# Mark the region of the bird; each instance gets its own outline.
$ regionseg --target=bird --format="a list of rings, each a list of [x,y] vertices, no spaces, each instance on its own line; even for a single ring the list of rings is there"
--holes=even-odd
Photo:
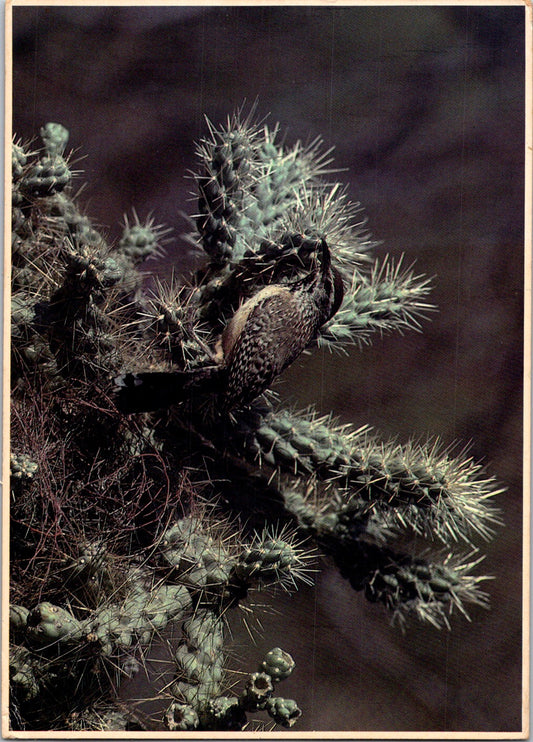
[[[315,266],[306,276],[292,283],[267,285],[242,303],[227,324],[218,343],[219,364],[188,371],[129,373],[116,377],[115,382],[120,388],[118,406],[125,413],[153,411],[180,402],[195,391],[214,392],[219,400],[219,409],[226,412],[245,406],[263,393],[271,384],[317,337],[320,329],[338,310],[345,294],[341,274],[332,266],[330,250],[325,239],[318,239]]]

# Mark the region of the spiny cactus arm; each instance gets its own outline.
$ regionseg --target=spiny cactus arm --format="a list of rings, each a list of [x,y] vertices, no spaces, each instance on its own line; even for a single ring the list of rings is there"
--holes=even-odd
[[[99,239],[87,230],[84,219],[76,223],[75,240],[63,240],[63,252],[67,267],[66,275],[69,289],[88,295],[108,289],[120,284],[125,292],[132,293],[142,283],[142,275],[137,269],[146,258],[158,256],[162,253],[163,237],[169,231],[155,224],[151,218],[142,224],[135,212],[132,225],[126,216],[122,236],[116,248],[110,248],[103,239]],[[64,212],[53,218],[57,221],[65,220]]]
[[[165,239],[171,230],[155,223],[153,219],[149,217],[143,224],[134,209],[131,225],[127,215],[124,216],[124,226],[121,238],[115,251],[134,266],[138,266],[149,258],[160,257],[164,255],[164,249]]]
[[[64,647],[63,651],[70,652],[74,644],[81,649],[89,646],[103,657],[115,656],[134,641],[146,645],[150,643],[155,633],[165,629],[168,624],[184,616],[192,604],[191,594],[185,586],[162,583],[150,584],[148,575],[131,571],[127,584],[127,595],[122,601],[105,600],[94,612],[83,611],[84,617],[80,619],[76,618],[71,611],[46,601],[40,603],[30,611],[21,606],[11,606],[11,629],[13,633],[23,634],[30,645],[38,649],[54,646],[58,652]]]
[[[46,124],[40,131],[45,148],[27,153],[21,144],[13,144],[13,181],[12,197],[14,207],[12,221],[14,241],[19,243],[14,255],[17,269],[19,252],[26,256],[27,270],[41,271],[40,278],[54,285],[53,263],[60,265],[63,257],[71,252],[69,245],[80,247],[84,245],[98,246],[105,242],[102,236],[92,225],[89,219],[81,213],[71,194],[71,178],[78,173],[70,170],[71,154],[63,158],[64,149],[68,140],[68,131],[59,124]],[[66,172],[62,178],[57,174],[52,178],[53,172],[61,168]],[[48,163],[49,175],[44,171],[43,162]]]
[[[238,543],[227,534],[220,533],[220,526],[204,514],[202,519],[192,516],[186,517],[169,526],[158,541],[157,552],[162,563],[171,568],[169,578],[192,589],[201,590],[212,596],[218,595],[224,606],[232,606],[245,597],[251,589],[259,589],[271,585],[276,585],[288,590],[295,589],[298,582],[310,583],[310,563],[313,558],[313,550],[305,545],[295,531],[287,526],[281,527],[265,527],[261,533],[255,533],[250,543]]]
[[[422,276],[415,275],[411,269],[404,270],[401,258],[395,265],[386,257],[381,264],[376,261],[370,274],[355,273],[346,291],[343,303],[339,311],[321,330],[318,340],[318,344],[331,350],[346,352],[346,347],[352,344],[360,345],[369,341],[370,336],[377,332],[381,334],[389,331],[420,330],[420,322],[436,308],[425,300],[430,291],[430,280]]]
[[[230,580],[230,592],[237,587],[237,595],[243,587],[247,589],[253,586],[275,585],[290,591],[296,589],[298,583],[312,584],[310,563],[314,557],[313,549],[304,543],[294,530],[285,525],[281,528],[269,527],[265,528],[262,533],[256,535],[250,546],[244,548],[235,562]]]
[[[136,269],[140,259],[157,250],[162,231],[150,222],[142,226],[138,219],[131,227],[127,222],[120,250],[113,252],[87,218],[82,216],[69,194],[68,183],[51,179],[40,171],[40,161],[25,153],[20,145],[13,145],[13,194],[18,193],[23,219],[16,219],[14,225],[13,288],[13,307],[15,374],[21,366],[41,371],[50,378],[58,373],[92,377],[104,370],[115,371],[119,358],[113,333],[124,334],[117,321],[116,313],[125,296],[140,283],[141,277]],[[67,130],[58,125],[48,125],[42,129],[45,156],[68,166],[62,155],[68,136]],[[32,186],[40,177],[43,183]]]
[[[49,696],[61,695],[61,713],[68,715],[79,706],[79,698],[64,696],[64,689],[68,684],[85,687],[96,681],[97,675],[91,669],[104,670],[109,677],[130,675],[138,670],[139,664],[130,653],[150,644],[155,635],[163,631],[170,622],[182,619],[191,608],[191,598],[186,588],[180,585],[157,584],[150,589],[145,585],[138,584],[123,601],[114,603],[109,600],[83,619],[77,619],[70,610],[46,602],[40,603],[29,612],[21,606],[11,606],[11,634],[27,643],[28,647],[13,646],[10,661],[13,699],[18,706],[28,711],[27,704],[47,703]],[[113,695],[114,689],[110,685],[107,693]],[[99,695],[104,698],[101,687]]]
[[[68,236],[76,244],[97,244],[103,241],[102,237],[91,225],[89,219],[81,214],[76,204],[69,194],[71,177],[77,174],[69,169],[70,155],[63,158],[64,149],[68,140],[68,131],[59,124],[48,124],[40,130],[44,148],[31,151],[19,142],[12,145],[12,198],[13,210],[12,215],[13,243],[30,240],[25,252],[33,252],[28,258],[33,258],[32,268],[38,268],[37,260],[40,249],[49,250],[51,241],[55,243],[53,252],[48,252],[48,263],[52,263],[51,256],[56,260],[61,254],[63,239]],[[42,160],[56,162],[56,170],[60,165],[64,172],[64,178],[47,178],[43,170]],[[20,243],[13,256],[16,257],[21,248]],[[41,240],[36,239],[41,234]]]
[[[462,556],[454,552],[414,554],[400,553],[389,548],[385,543],[396,535],[384,526],[379,517],[370,512],[344,504],[341,497],[320,500],[304,497],[296,486],[283,489],[287,509],[296,517],[303,534],[307,533],[323,552],[332,556],[341,573],[356,590],[363,590],[367,600],[383,603],[401,625],[412,616],[438,627],[445,626],[449,628],[449,618],[456,609],[468,619],[467,604],[488,607],[488,597],[478,586],[489,577],[471,574],[484,557],[477,557],[476,549]]]
[[[25,198],[29,201],[36,198],[46,197],[62,191],[70,184],[72,177],[72,173],[69,167],[68,161],[59,154],[50,154],[45,151],[38,160],[31,163],[20,179],[19,186],[20,191]]]
[[[311,178],[315,169],[311,165],[312,157],[304,155],[299,147],[287,154],[274,143],[277,127],[273,131],[252,122],[252,112],[243,120],[238,111],[232,118],[228,119],[227,126],[217,130],[209,121],[210,137],[201,143],[197,152],[201,165],[196,180],[199,196],[199,213],[196,217],[196,225],[201,237],[203,247],[210,256],[215,266],[225,264],[229,259],[233,264],[238,263],[249,249],[248,244],[264,236],[269,227],[283,214],[288,201],[304,179]]]
[[[303,182],[293,201],[287,210],[272,236],[270,242],[279,241],[279,236],[285,234],[307,236],[310,240],[325,239],[330,247],[336,267],[347,282],[352,279],[353,275],[367,269],[372,260],[372,250],[379,244],[371,238],[366,226],[366,219],[361,215],[362,209],[360,202],[352,202],[348,197],[348,188],[339,182],[329,183],[314,180],[311,184]],[[302,261],[310,257],[300,248],[297,257]],[[268,239],[260,248],[260,252],[264,252],[268,244]],[[268,248],[271,258],[275,257],[271,247]]]
[[[44,146],[42,158],[36,161],[33,154],[26,154],[21,145],[13,144],[13,193],[25,208],[24,214],[30,214],[21,222],[17,218],[15,233],[19,231],[19,238],[32,237],[35,224],[41,233],[41,241],[31,240],[30,245],[35,254],[28,254],[29,267],[39,268],[39,255],[35,253],[35,243],[49,250],[50,243],[55,244],[54,262],[64,261],[71,275],[70,280],[77,275],[80,282],[83,277],[82,287],[109,286],[121,281],[133,288],[139,281],[135,268],[149,256],[160,254],[163,238],[168,232],[149,220],[143,225],[135,213],[132,225],[125,217],[124,233],[114,255],[99,232],[92,227],[89,219],[81,214],[76,203],[71,196],[69,187],[72,175],[69,166],[70,156],[64,159],[62,155],[68,139],[68,131],[59,124],[47,124],[41,131]],[[49,273],[50,258],[40,267],[45,279],[48,274],[53,286],[55,277]]]
[[[105,243],[104,237],[95,227],[88,216],[84,215],[75,200],[68,191],[55,194],[38,205],[42,212],[45,226],[54,237],[58,240],[69,238],[74,248],[89,245],[96,247]]]
[[[41,128],[44,149],[30,151],[28,146],[14,142],[12,146],[12,252],[13,279],[15,287],[28,285],[39,286],[53,278],[53,268],[50,264],[54,262],[50,257],[50,244],[56,234],[54,223],[47,223],[48,211],[55,200],[72,203],[63,193],[69,186],[75,173],[71,169],[68,156],[64,158],[63,153],[68,137],[68,131],[59,125],[52,124]],[[40,240],[35,237],[46,229]]]
[[[15,186],[20,180],[24,173],[24,169],[27,164],[28,158],[28,154],[24,145],[20,142],[13,141],[12,146],[12,182]]]
[[[211,137],[203,141],[198,149],[200,171],[196,178],[199,195],[199,213],[196,222],[203,246],[210,256],[214,272],[234,266],[244,259],[255,255],[267,258],[270,244],[279,240],[285,232],[298,232],[323,237],[342,248],[350,245],[351,250],[344,250],[351,263],[373,245],[352,222],[352,217],[360,208],[349,204],[339,184],[329,185],[320,181],[321,177],[334,172],[330,167],[332,150],[324,150],[321,139],[317,138],[307,145],[298,142],[291,148],[276,143],[279,125],[272,128],[253,123],[253,111],[243,120],[239,111],[219,130],[209,123]]]
[[[12,289],[28,289],[32,295],[40,294],[42,288],[53,286],[55,277],[60,272],[56,264],[56,252],[50,244],[53,239],[51,235],[44,236],[40,239],[44,220],[40,218],[41,206],[52,198],[53,194],[62,190],[57,182],[54,187],[52,180],[40,182],[36,172],[41,166],[36,158],[40,151],[30,151],[27,145],[13,143],[12,148]],[[70,182],[70,172],[65,161],[61,158],[62,167],[65,171],[65,178]],[[33,192],[42,189],[49,192],[48,198],[40,197]]]
[[[198,610],[184,622],[182,627],[183,641],[179,643],[173,655],[176,670],[174,679],[168,689],[171,695],[180,703],[190,707],[197,712],[202,703],[220,694],[225,675],[224,666],[224,620],[214,611],[208,608]]]
[[[188,369],[213,364],[213,349],[214,341],[212,329],[200,320],[199,315],[197,290],[183,284],[173,275],[165,281],[155,278],[151,286],[136,300],[137,320],[136,326],[142,335],[145,347],[144,361],[146,364],[146,356],[153,356],[173,368]]]
[[[256,142],[259,132],[258,127],[252,124],[250,116],[242,122],[238,113],[233,118],[228,119],[227,126],[218,130],[208,121],[211,136],[201,142],[197,149],[197,155],[200,162],[199,172],[194,176],[198,193],[198,214],[194,217],[203,248],[210,257],[214,267],[222,268],[234,255],[234,248],[239,238],[238,229],[242,220],[246,197],[245,193],[247,180],[253,180],[257,177]],[[235,253],[240,253],[238,244]]]
[[[463,557],[448,552],[441,557],[427,558],[395,552],[380,545],[349,541],[344,543],[340,539],[323,537],[321,541],[323,548],[331,553],[341,573],[355,590],[364,590],[365,596],[370,602],[382,602],[402,626],[409,617],[413,616],[438,628],[450,628],[449,620],[454,611],[458,611],[470,621],[466,605],[488,608],[488,595],[478,587],[489,576],[476,576],[471,573],[483,558],[473,558],[475,551]]]
[[[405,445],[378,442],[367,427],[355,429],[348,425],[337,426],[330,417],[320,418],[313,414],[282,412],[248,416],[249,427],[241,440],[247,454],[262,465],[272,466],[280,471],[307,476],[311,474],[344,488],[343,503],[361,518],[365,511],[379,513],[386,528],[411,528],[425,536],[438,538],[446,543],[462,540],[469,542],[474,535],[490,539],[494,527],[500,523],[499,512],[491,503],[492,499],[502,492],[493,477],[483,475],[482,467],[464,454],[455,457],[437,441],[428,444],[412,443]],[[239,416],[239,423],[246,423],[247,413]]]
[[[26,622],[26,636],[30,643],[36,646],[49,646],[53,644],[62,645],[69,645],[81,642],[85,638],[87,631],[87,625],[75,618],[70,611],[46,601],[37,605],[29,612]]]
[[[228,582],[234,562],[234,535],[227,524],[220,519],[217,523],[206,511],[199,515],[190,515],[170,524],[156,541],[155,554],[162,566],[168,570],[169,578],[194,590],[207,591],[215,591]]]
[[[277,124],[273,129],[263,128],[264,137],[258,144],[258,158],[260,165],[260,177],[249,185],[253,200],[245,213],[249,221],[249,230],[255,230],[257,234],[253,241],[248,239],[248,249],[254,252],[258,237],[269,237],[281,231],[288,231],[287,227],[301,203],[301,197],[320,185],[320,177],[334,171],[327,168],[332,160],[330,156],[332,150],[324,150],[322,140],[318,137],[306,146],[299,141],[292,147],[285,147],[276,143],[279,128]]]
[[[134,644],[149,646],[153,639],[171,623],[183,617],[191,607],[192,596],[185,586],[161,583],[153,586],[138,585],[123,602],[117,603],[109,602],[104,604],[92,615],[90,623],[90,632],[87,636],[87,641],[95,644],[104,657],[118,656],[120,652]]]

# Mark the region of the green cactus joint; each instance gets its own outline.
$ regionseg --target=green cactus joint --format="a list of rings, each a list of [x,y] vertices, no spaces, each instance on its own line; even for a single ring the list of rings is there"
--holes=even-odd
[[[261,671],[269,675],[273,682],[279,682],[290,676],[295,667],[295,663],[293,659],[289,654],[278,647],[276,647],[268,652],[261,665]]]
[[[35,673],[29,650],[22,646],[10,645],[9,668],[10,685],[22,702],[31,702],[37,698],[40,692],[40,686]]]
[[[41,197],[48,196],[63,191],[71,181],[72,175],[67,163],[59,154],[52,156],[44,156],[26,171],[21,181],[21,191],[28,197]]]
[[[12,148],[12,179],[14,183],[20,180],[24,174],[24,170],[28,160],[28,157],[23,147],[19,144],[13,143]]]
[[[40,133],[44,146],[50,156],[62,155],[68,142],[69,136],[68,130],[60,124],[50,122],[41,128]]]
[[[175,702],[172,702],[165,713],[165,723],[169,731],[184,731],[193,730],[197,728],[199,724],[198,714],[192,706]]]
[[[216,731],[238,731],[242,729],[246,723],[246,714],[238,699],[234,697],[218,696],[201,704],[199,710],[199,718],[200,728]]]
[[[16,633],[26,629],[29,614],[29,610],[23,606],[12,604],[9,605],[9,624],[10,632]]]
[[[274,690],[273,682],[271,676],[265,672],[258,672],[250,675],[246,683],[242,696],[241,703],[248,710],[253,710],[265,708],[267,699],[271,696]]]
[[[268,713],[273,719],[277,723],[285,727],[292,727],[301,715],[301,711],[294,700],[276,697],[267,700],[266,705],[266,709]]]
[[[39,468],[37,463],[33,461],[26,454],[11,454],[11,477],[17,480],[25,481],[33,479]]]
[[[47,645],[55,642],[76,643],[85,636],[84,625],[66,610],[48,602],[42,602],[29,612],[26,622],[26,634],[30,642],[42,645]]]
[[[419,331],[432,312],[429,281],[401,260],[378,259],[359,206],[336,179],[330,150],[320,140],[287,144],[278,126],[256,121],[254,109],[247,115],[237,110],[221,127],[209,121],[205,138],[197,145],[194,183],[197,201],[188,238],[202,266],[190,274],[146,279],[148,261],[162,256],[170,231],[149,218],[125,215],[118,244],[112,244],[84,212],[67,146],[70,132],[59,122],[41,127],[41,147],[14,141],[12,148],[11,462],[10,711],[13,730],[88,731],[168,730],[172,732],[242,731],[258,721],[291,729],[302,713],[296,701],[273,695],[296,668],[291,655],[277,646],[268,652],[255,672],[239,668],[237,684],[228,657],[234,655],[227,619],[238,605],[253,614],[258,591],[295,591],[311,583],[317,552],[328,555],[351,587],[402,625],[413,618],[436,627],[451,627],[452,614],[488,606],[478,542],[492,539],[501,519],[494,501],[503,489],[466,452],[435,442],[383,442],[366,424],[358,429],[312,410],[289,410],[273,400],[272,379],[257,397],[229,393],[231,343],[242,371],[262,367],[270,327],[256,311],[263,297],[290,297],[309,308],[317,327],[305,349],[358,350],[385,332]],[[142,718],[135,701],[123,699],[122,682],[143,672],[152,684],[147,695],[161,706],[159,718]],[[152,652],[167,649],[153,670]],[[299,330],[290,322],[290,340]],[[151,404],[141,404],[143,389]]]

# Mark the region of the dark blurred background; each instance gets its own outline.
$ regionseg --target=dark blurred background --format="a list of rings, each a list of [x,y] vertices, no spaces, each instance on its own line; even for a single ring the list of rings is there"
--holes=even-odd
[[[13,8],[13,131],[24,140],[35,136],[45,121],[61,122],[71,131],[70,145],[87,158],[79,162],[85,209],[115,241],[125,212],[154,217],[174,230],[167,257],[154,270],[189,269],[195,261],[181,235],[188,228],[181,212],[194,213],[187,172],[195,167],[195,141],[206,134],[204,113],[217,125],[243,103],[258,100],[257,113],[272,125],[279,120],[288,143],[321,135],[331,147],[353,200],[361,202],[381,256],[388,252],[434,278],[432,298],[439,310],[423,327],[423,333],[376,337],[372,346],[340,358],[317,352],[291,367],[278,388],[283,399],[299,407],[311,404],[357,426],[369,422],[382,437],[397,436],[400,441],[439,435],[445,445],[460,439],[508,489],[498,499],[505,521],[479,569],[496,577],[487,584],[492,610],[472,610],[472,624],[459,615],[448,632],[411,624],[404,635],[390,625],[386,613],[357,594],[326,564],[314,587],[273,599],[277,614],[263,616],[264,638],[251,650],[244,630],[235,628],[235,648],[251,667],[272,646],[280,645],[295,656],[298,668],[280,691],[296,700],[305,713],[294,731],[325,730],[510,732],[521,730],[522,656],[522,463],[524,128],[524,8],[467,6],[447,7],[62,7],[30,6]]]

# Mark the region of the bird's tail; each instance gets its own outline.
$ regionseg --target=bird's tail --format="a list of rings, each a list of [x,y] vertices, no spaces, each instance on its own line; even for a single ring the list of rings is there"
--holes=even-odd
[[[153,411],[166,408],[183,401],[195,391],[206,393],[216,391],[220,385],[221,368],[214,366],[187,371],[130,373],[122,374],[114,379],[114,383],[118,388],[117,405],[120,410],[127,414]]]

